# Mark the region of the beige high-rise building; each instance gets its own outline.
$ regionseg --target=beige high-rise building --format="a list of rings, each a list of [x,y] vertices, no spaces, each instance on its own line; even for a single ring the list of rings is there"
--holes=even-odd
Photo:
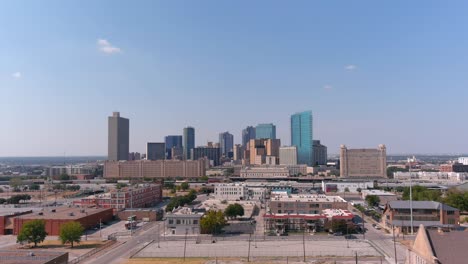
[[[265,158],[267,156],[275,156],[279,160],[279,149],[281,144],[280,139],[251,139],[249,143],[249,148],[250,164],[253,165],[253,164],[258,165],[264,164]],[[260,158],[256,156],[261,156]],[[260,164],[257,162],[262,162]],[[277,164],[277,160],[276,162],[275,164]]]
[[[387,178],[386,169],[386,146],[382,144],[383,145],[379,145],[377,149],[348,149],[345,145],[341,145],[340,154],[340,173],[341,177],[371,178]]]
[[[243,155],[244,153],[243,148],[241,144],[235,144],[233,148],[233,160],[237,161],[238,160],[242,160],[244,158]]]
[[[285,146],[279,148],[279,164],[282,165],[297,165],[297,147],[295,146]]]

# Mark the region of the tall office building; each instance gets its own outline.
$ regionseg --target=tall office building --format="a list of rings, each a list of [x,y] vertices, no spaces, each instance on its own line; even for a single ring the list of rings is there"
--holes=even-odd
[[[129,156],[129,119],[121,117],[119,112],[113,112],[113,116],[108,117],[108,160],[118,161],[121,160],[128,160]]]
[[[247,149],[249,144],[249,141],[256,138],[256,132],[255,127],[251,126],[249,126],[242,130],[242,145],[244,149]]]
[[[191,150],[192,158],[193,160],[197,160],[201,158],[207,158],[213,166],[219,166],[220,164],[221,153],[220,148],[212,147],[196,147]]]
[[[279,149],[281,144],[280,139],[252,139],[249,143],[249,163],[252,165],[258,165],[265,164],[267,158],[271,160],[271,156],[275,157],[276,162],[279,158]]]
[[[341,145],[340,154],[340,176],[343,177],[371,178],[387,178],[386,167],[387,169],[386,158],[386,146],[382,144],[383,145],[379,145],[377,149],[348,149],[345,145]]]
[[[184,159],[188,160],[192,158],[191,155],[191,148],[192,150],[195,146],[195,129],[192,127],[187,127],[183,129],[183,137]]]
[[[168,159],[172,159],[172,148],[174,147],[178,148],[182,148],[183,144],[182,141],[182,136],[180,135],[170,135],[165,137],[166,153],[166,158]]]
[[[235,144],[233,150],[233,160],[237,161],[238,159],[239,161],[243,159],[244,147],[240,144]]]
[[[166,150],[165,143],[158,143],[148,142],[147,145],[147,150],[146,152],[147,156],[147,160],[164,160],[166,156]]]
[[[285,146],[279,148],[279,164],[282,165],[297,165],[297,147],[295,146]]]
[[[234,143],[234,136],[228,132],[224,132],[219,134],[219,142],[222,156],[228,157],[229,152],[231,152],[233,151]]]
[[[314,165],[326,165],[327,163],[327,148],[326,146],[321,144],[320,140],[313,140],[313,144],[314,160]]]
[[[306,164],[309,166],[314,166],[313,137],[313,122],[312,111],[306,111],[291,115],[291,145],[297,147],[298,157],[298,164]]]
[[[270,123],[268,124],[258,124],[255,129],[255,138],[258,139],[276,139],[276,127],[274,124]]]

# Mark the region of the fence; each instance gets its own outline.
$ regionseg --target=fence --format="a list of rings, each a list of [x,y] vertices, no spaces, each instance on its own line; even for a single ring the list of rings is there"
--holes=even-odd
[[[90,251],[85,254],[78,257],[68,262],[68,264],[75,264],[79,263],[84,260],[107,248],[108,248],[116,243],[117,242],[112,240],[107,242],[101,246]]]

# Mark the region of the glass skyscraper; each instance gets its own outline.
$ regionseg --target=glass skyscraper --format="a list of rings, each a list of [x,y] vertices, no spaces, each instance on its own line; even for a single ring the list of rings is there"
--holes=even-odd
[[[255,139],[256,138],[255,127],[249,126],[243,130],[242,131],[242,147],[243,145],[244,149],[247,149],[247,147],[251,139]]]
[[[291,116],[291,145],[297,147],[297,164],[306,164],[309,166],[314,166],[313,137],[313,122],[312,111],[306,111],[304,112],[296,113]]]
[[[195,129],[192,127],[187,127],[183,129],[183,148],[184,158],[188,160],[191,159],[191,151],[195,146]]]
[[[172,159],[172,149],[173,147],[182,148],[183,146],[183,137],[180,135],[170,135],[165,137],[166,153],[166,158],[168,159]]]
[[[258,124],[255,129],[255,138],[258,139],[276,139],[276,127],[274,124],[270,123],[271,124]]]
[[[228,132],[224,132],[219,134],[219,142],[221,150],[221,155],[228,157],[229,152],[231,152],[233,151],[234,143],[234,136]]]

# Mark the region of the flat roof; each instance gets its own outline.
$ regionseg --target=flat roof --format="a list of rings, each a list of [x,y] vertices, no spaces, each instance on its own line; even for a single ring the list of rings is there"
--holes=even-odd
[[[38,213],[29,214],[21,216],[17,216],[23,219],[62,219],[66,220],[68,219],[72,220],[81,218],[108,210],[113,210],[110,208],[87,208],[65,207],[47,207],[42,211],[43,215],[39,215]],[[52,212],[53,209],[56,212]]]
[[[0,250],[0,263],[5,264],[22,264],[26,263],[35,264],[39,264],[46,263],[54,259],[68,253],[62,252],[45,251],[29,250]]]
[[[30,211],[36,212],[41,210],[41,208],[27,208],[29,207],[23,208],[19,208],[8,207],[4,208],[0,208],[0,216],[9,216]]]
[[[388,192],[380,190],[362,190],[361,192],[369,195],[373,195],[386,196],[395,196],[395,194]]]
[[[310,194],[311,195],[279,195],[271,197],[271,201],[290,202],[345,202],[347,201],[338,196],[315,195]]]

